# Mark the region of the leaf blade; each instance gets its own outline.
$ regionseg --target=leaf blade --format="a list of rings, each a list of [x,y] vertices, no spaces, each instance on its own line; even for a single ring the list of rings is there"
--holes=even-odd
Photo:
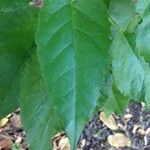
[[[50,139],[53,135],[57,133],[55,130],[51,130],[51,128],[57,127],[59,123],[61,124],[60,118],[55,112],[55,107],[53,107],[53,103],[49,94],[46,89],[45,84],[42,77],[37,56],[35,51],[34,51],[27,61],[25,66],[24,71],[22,82],[22,85],[20,94],[20,98],[21,116],[23,125],[27,135],[27,140],[30,145],[30,148],[34,150],[35,149],[52,149],[51,144],[49,144]],[[56,131],[60,131],[63,129],[60,127],[56,129],[58,130]],[[47,107],[47,106],[51,106],[52,107]],[[48,116],[51,115],[51,117]]]
[[[104,86],[103,84],[102,92],[101,90],[102,95],[100,99],[101,107],[100,109],[104,110],[106,113],[107,114],[109,115],[115,112],[116,113],[121,114],[119,115],[123,115],[127,106],[129,102],[129,97],[127,96],[125,96],[121,93],[120,92],[116,87],[113,80],[112,74],[109,74],[106,80]]]
[[[125,0],[127,1],[121,0],[111,0],[110,3],[109,9],[110,13],[110,18],[113,22],[112,23],[114,22],[116,27],[122,30],[122,31],[126,31],[126,30],[128,26],[132,21],[134,17],[136,14],[135,7],[134,3],[130,0]]]
[[[58,114],[61,114],[63,122],[66,122],[63,127],[67,132],[71,139],[72,145],[77,140],[83,127],[83,126],[91,115],[96,105],[99,96],[99,92],[100,86],[103,81],[109,65],[108,58],[107,50],[109,47],[109,26],[107,10],[106,11],[105,5],[98,0],[94,1],[87,0],[83,1],[76,0],[71,2],[67,0],[59,0],[51,1],[47,0],[45,3],[45,8],[43,8],[41,13],[38,33],[36,37],[37,38],[38,52],[39,59],[44,81],[48,90],[54,99],[54,105],[56,106]],[[69,112],[68,116],[65,114]],[[83,106],[87,108],[85,110]]]
[[[145,101],[148,107],[149,107],[149,102],[148,98],[150,94],[148,85],[149,83],[149,73],[150,69],[148,65],[141,56],[136,56],[132,48],[128,42],[126,38],[122,32],[118,32],[118,33],[112,45],[113,57],[113,65],[112,63],[113,69],[113,75],[115,84],[119,91],[126,96],[129,96],[130,99],[136,100],[140,101],[139,100],[145,99]]]
[[[149,63],[150,63],[150,58],[149,60],[150,54],[150,48],[149,44],[150,38],[150,32],[149,28],[150,24],[150,2],[149,0],[147,1],[143,0],[145,1],[139,1],[137,5],[137,12],[139,12],[143,20],[142,19],[141,25],[140,23],[137,29],[136,36],[136,44],[137,50],[141,56],[142,55],[144,57],[146,62]]]
[[[140,62],[134,53],[124,35],[122,32],[118,32],[118,33],[112,45],[113,55],[113,74],[116,86],[122,94],[123,91],[124,95],[127,95],[136,100],[138,100],[140,96],[143,87],[144,75],[144,70],[141,65]],[[120,75],[121,73],[121,77]]]

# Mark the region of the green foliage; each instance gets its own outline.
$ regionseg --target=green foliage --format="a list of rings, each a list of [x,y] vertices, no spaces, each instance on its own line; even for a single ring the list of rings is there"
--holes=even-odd
[[[7,12],[11,11],[12,12],[19,8],[23,8],[21,9],[26,8],[28,7],[29,0],[18,0],[20,1],[16,0],[11,1],[13,0],[0,0],[0,5],[1,3],[0,7],[0,11],[3,12]]]
[[[29,0],[21,1],[0,0],[1,4],[0,9],[0,100],[0,118],[20,106],[21,110],[22,121],[24,126],[31,149],[36,150],[48,150],[52,148],[48,141],[58,132],[65,131],[69,137],[72,149],[74,149],[78,139],[85,124],[96,110],[103,110],[108,113],[117,112],[122,115],[128,103],[132,100],[140,101],[145,100],[147,107],[150,108],[150,48],[149,44],[150,38],[150,0],[140,0],[137,2],[133,0],[45,0],[41,9],[29,6]]]
[[[22,6],[21,6],[12,11],[0,11],[0,112],[0,118],[8,113],[18,107],[19,90],[20,82],[20,72],[23,68],[22,66],[24,63],[30,52],[29,51],[34,41],[34,37],[37,19],[37,10],[34,10],[29,7],[26,7],[22,8]]]
[[[140,0],[138,4],[137,5],[138,11],[142,18],[142,22],[141,23],[138,27],[137,32],[136,43],[137,41],[137,49],[141,56],[142,55],[145,59],[148,64],[150,61],[150,43],[149,45],[150,37],[150,0],[144,0],[143,2],[141,1]]]
[[[113,81],[114,83],[113,78],[111,74],[109,74],[105,81],[102,89],[101,90],[102,96],[101,94],[100,103],[101,104],[99,109],[103,109],[108,115],[112,114],[113,112],[117,112],[121,115],[125,114],[124,113],[125,108],[126,108],[129,101],[129,97],[127,96],[125,96],[115,87]]]
[[[130,46],[122,32],[118,32],[112,44],[112,59],[113,59],[112,63],[114,80],[116,86],[120,91],[120,92],[130,96],[130,98],[137,100],[140,99],[143,87],[144,75],[144,71],[140,63],[140,61],[136,56]],[[121,76],[119,75],[122,74]]]
[[[60,124],[60,118],[55,110],[55,106],[53,103],[52,99],[49,94],[49,93],[46,89],[41,73],[38,61],[34,51],[32,55],[28,60],[24,71],[22,91],[21,89],[20,103],[22,111],[22,121],[25,127],[28,138],[27,136],[31,149],[35,150],[40,149],[38,150],[49,149],[50,147],[50,143],[49,145],[50,137],[52,137],[56,132],[57,131],[62,131],[60,130],[62,129],[57,127],[62,126],[63,121],[62,119]]]
[[[110,3],[109,9],[110,13],[110,17],[115,23],[117,27],[124,31],[125,31],[130,23],[133,19],[134,16],[136,15],[135,6],[131,0],[111,0]]]

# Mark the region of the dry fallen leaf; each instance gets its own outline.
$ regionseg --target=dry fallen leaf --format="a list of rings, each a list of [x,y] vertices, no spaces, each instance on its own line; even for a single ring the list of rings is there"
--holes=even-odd
[[[145,104],[142,100],[141,104],[144,109],[145,105]]]
[[[144,145],[147,146],[148,142],[147,136],[144,136]]]
[[[7,123],[9,121],[8,118],[2,118],[4,119],[0,120],[0,128],[4,127]]]
[[[15,143],[19,143],[18,144],[22,142],[22,140],[23,140],[21,136],[18,136],[16,140],[15,139]]]
[[[131,145],[131,141],[130,140],[127,136],[121,133],[116,133],[113,135],[109,135],[107,139],[108,143],[112,146],[116,148],[125,147],[126,146],[130,146]]]
[[[62,132],[57,134],[56,134],[53,139],[53,150],[70,150],[70,145],[68,137],[66,136],[64,132]]]
[[[125,120],[126,119],[131,119],[133,117],[132,114],[128,114],[130,113],[124,115]]]
[[[83,139],[81,142],[81,148],[83,148],[84,147],[86,143],[86,139]]]
[[[59,148],[58,146],[59,150],[70,150],[70,146],[69,141],[67,137],[63,137],[59,142]]]
[[[126,128],[125,126],[120,123],[118,123],[118,127],[119,127],[123,130],[127,129]]]
[[[20,115],[14,114],[13,115],[10,119],[11,122],[13,126],[18,127],[16,128],[21,128],[22,126],[20,118]]]
[[[0,135],[0,149],[10,149],[12,147],[13,141],[12,143],[12,138],[8,136]]]
[[[141,128],[137,130],[138,133],[142,135],[145,135],[146,133],[144,129]]]
[[[136,124],[135,124],[133,128],[132,133],[135,134],[137,130],[140,126]]]
[[[109,128],[113,130],[117,130],[118,127],[115,120],[113,116],[111,114],[108,118],[104,112],[101,112],[100,115],[100,120]]]
[[[147,128],[146,133],[145,131],[146,135],[150,135],[150,128]]]
[[[13,115],[11,113],[6,116],[8,118],[9,118]]]

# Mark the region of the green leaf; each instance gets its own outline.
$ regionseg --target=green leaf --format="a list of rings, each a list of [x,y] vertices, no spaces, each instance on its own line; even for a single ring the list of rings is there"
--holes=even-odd
[[[137,57],[134,52],[126,38],[122,32],[118,32],[115,39],[112,44],[113,62],[112,67],[113,65],[113,75],[115,84],[119,91],[126,96],[128,96],[133,99],[136,100],[141,100],[144,98],[148,107],[149,107],[150,99],[149,100],[150,94],[149,86],[150,80],[150,69],[148,65],[141,57]]]
[[[72,145],[76,143],[78,139],[83,127],[90,117],[91,117],[97,103],[100,94],[99,90],[102,83],[103,82],[109,66],[108,52],[109,44],[110,25],[108,21],[108,16],[107,11],[104,4],[99,0],[76,0],[72,1],[68,0],[45,0],[45,5],[42,9],[40,15],[38,32],[37,33],[36,39],[38,47],[38,54],[43,78],[46,85],[48,91],[52,97],[53,105],[56,109],[56,113],[60,116],[63,123],[58,122],[56,126],[50,130],[61,127],[61,129],[66,131],[70,139]],[[49,116],[50,118],[53,116]]]
[[[136,46],[136,34],[134,33],[124,33],[124,35],[132,50],[136,53],[137,53]]]
[[[51,137],[59,131],[60,133],[61,129],[62,124],[63,125],[61,122],[62,120],[60,116],[58,116],[58,115],[52,100],[48,92],[45,87],[41,73],[39,65],[36,54],[34,53],[33,53],[26,63],[26,65],[22,82],[22,86],[21,90],[20,97],[21,115],[23,124],[27,135],[27,139],[31,149],[34,150],[43,150],[52,149],[51,146],[51,142],[50,144]],[[58,127],[59,122],[60,123],[60,127],[58,129]]]
[[[125,31],[130,23],[132,22],[134,17],[135,17],[136,14],[135,7],[134,3],[130,0],[111,0],[110,3],[109,9],[110,13],[110,20],[113,25],[117,28],[121,29],[121,30]]]
[[[137,4],[136,5],[136,9],[137,13],[139,13],[144,19],[145,13],[147,13],[148,12],[149,14],[148,10],[150,6],[150,0],[138,0]]]
[[[107,5],[105,6],[109,7],[110,0],[101,0]]]
[[[148,0],[147,2],[143,1],[143,3],[141,1],[141,5],[139,3],[139,8],[140,6],[143,7],[143,5],[146,7],[144,10],[146,11],[144,11],[140,12],[143,14],[142,16],[143,21],[142,22],[138,27],[137,32],[137,36],[136,41],[137,45],[136,46],[138,51],[140,55],[144,56],[144,57],[147,63],[148,62],[150,65],[150,43],[149,45],[150,37],[150,0],[148,4]],[[146,3],[147,5],[144,5]],[[140,9],[142,10],[144,9]],[[144,12],[144,14],[143,13],[142,12]]]
[[[0,0],[0,5],[1,3],[0,8],[0,12],[3,12],[14,11],[18,8],[27,8],[28,6],[28,2],[29,4],[30,0],[12,0],[14,1],[10,0]]]
[[[113,74],[115,82],[115,84],[120,91],[122,93],[125,95],[130,96],[130,98],[132,98],[138,101],[141,95],[141,92],[143,88],[144,76],[144,70],[142,67],[140,62],[133,51],[127,40],[122,32],[118,32],[118,33],[115,38],[112,45],[113,57]]]
[[[142,67],[143,67],[145,72],[144,87],[145,97],[144,98],[147,105],[146,105],[149,109],[150,107],[150,85],[149,87],[150,83],[150,69],[148,64],[146,63],[145,63],[144,59],[141,58],[140,60],[141,62]]]
[[[119,113],[117,114],[123,115],[126,108],[129,102],[129,97],[122,94],[120,92],[115,86],[113,83],[113,79],[111,74],[109,74],[108,78],[106,79],[108,80],[106,80],[101,92],[102,94],[101,99],[100,97],[100,101],[103,101],[103,104],[101,106],[102,108],[101,109],[105,111],[108,115],[114,112]]]
[[[19,8],[12,12],[0,12],[0,105],[1,109],[0,114],[0,118],[18,107],[18,101],[17,103],[19,92],[20,70],[22,70],[21,67],[24,62],[28,56],[29,51],[34,41],[34,36],[37,17],[37,12],[28,7],[27,7],[23,9]]]
[[[136,14],[132,20],[129,24],[126,30],[127,33],[134,33],[136,28],[137,28],[138,25],[141,21],[142,20],[139,14]]]

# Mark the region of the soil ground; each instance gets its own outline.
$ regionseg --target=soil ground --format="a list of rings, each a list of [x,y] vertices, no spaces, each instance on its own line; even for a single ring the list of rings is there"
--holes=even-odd
[[[83,131],[78,142],[77,149],[80,150],[150,150],[150,110],[145,109],[144,103],[139,103],[135,102],[130,104],[127,109],[125,115],[122,117],[116,114],[112,115],[112,118],[106,119],[105,116],[101,116],[103,112],[99,112],[93,116],[91,120],[88,122]],[[0,129],[0,150],[29,150],[29,145],[27,144],[25,132],[22,128],[20,117],[20,110],[19,110],[10,114],[3,120],[4,124]],[[70,145],[69,144],[68,139],[64,133],[59,133],[53,138],[53,142],[54,150],[69,150]]]

